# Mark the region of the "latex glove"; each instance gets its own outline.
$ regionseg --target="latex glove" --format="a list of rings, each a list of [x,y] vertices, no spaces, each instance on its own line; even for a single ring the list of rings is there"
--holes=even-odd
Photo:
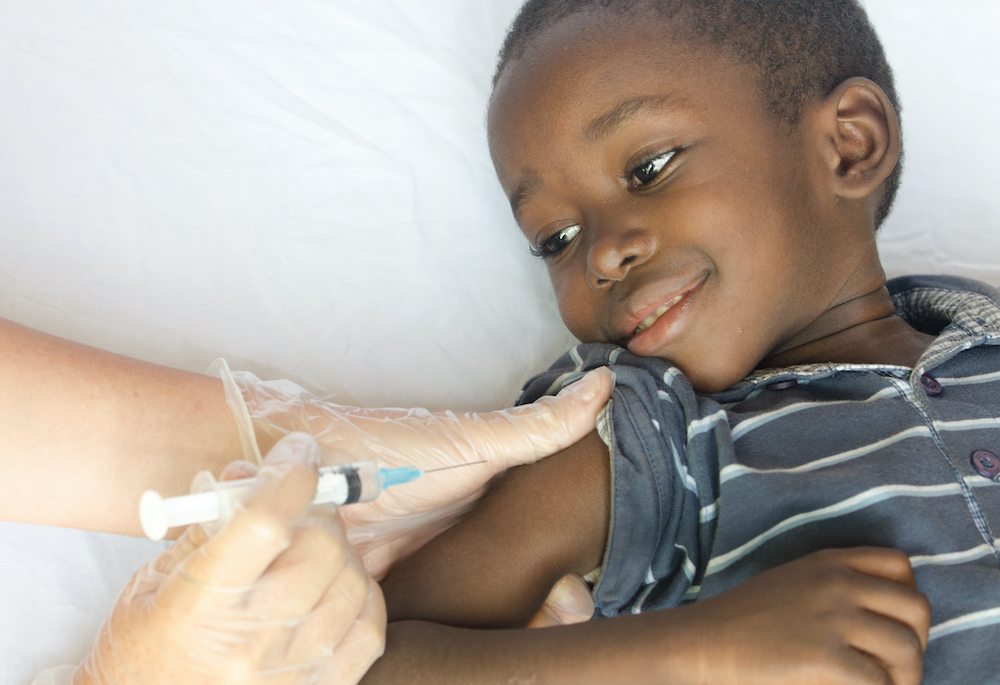
[[[332,507],[308,509],[317,483],[318,446],[310,435],[294,434],[279,442],[264,461],[256,484],[219,535],[210,540],[198,526],[191,526],[175,545],[137,572],[120,596],[87,657],[77,671],[75,685],[232,685],[319,683],[354,685],[384,649],[385,607],[379,587],[365,573],[360,559],[347,543],[341,523]],[[223,472],[224,479],[252,477],[258,467],[238,461]]]
[[[223,378],[227,400],[239,425],[246,458],[253,461],[258,452],[291,430],[314,434],[322,447],[324,464],[372,460],[387,468],[409,465],[425,470],[473,464],[427,475],[409,484],[391,488],[373,502],[345,507],[340,512],[348,528],[349,539],[362,552],[366,568],[374,578],[382,578],[395,560],[403,558],[450,525],[479,498],[492,477],[510,467],[531,462],[569,446],[594,429],[597,415],[609,398],[615,376],[608,368],[594,370],[553,397],[546,397],[533,404],[497,411],[476,413],[432,412],[422,409],[368,409],[344,406],[322,401],[290,381],[263,381],[249,372],[231,372],[221,359],[212,368]]]

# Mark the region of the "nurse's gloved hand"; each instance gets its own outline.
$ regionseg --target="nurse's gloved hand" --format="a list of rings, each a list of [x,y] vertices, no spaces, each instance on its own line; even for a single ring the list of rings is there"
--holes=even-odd
[[[455,518],[479,498],[492,477],[510,467],[528,463],[568,447],[593,430],[597,415],[606,403],[614,384],[612,371],[598,368],[554,397],[544,397],[533,404],[499,411],[474,413],[432,412],[422,409],[362,409],[322,401],[290,381],[262,381],[249,372],[231,372],[220,359],[217,367],[226,388],[226,396],[240,429],[245,455],[248,460],[286,433],[299,430],[316,436],[322,448],[324,464],[372,460],[387,468],[410,465],[426,471],[448,467],[459,467],[426,475],[411,483],[389,489],[373,502],[344,507],[340,512],[347,526],[349,539],[362,553],[369,574],[381,579],[395,560],[406,556],[454,522]]]
[[[75,685],[232,685],[320,683],[353,685],[384,650],[385,608],[380,589],[366,574],[359,556],[347,542],[342,524],[332,507],[310,508],[317,481],[318,448],[312,437],[296,434],[278,442],[260,468],[257,483],[220,534],[210,540],[197,525],[189,528],[174,546],[137,573],[123,591],[85,661],[77,669]],[[254,476],[257,466],[237,461],[224,471],[225,480]]]

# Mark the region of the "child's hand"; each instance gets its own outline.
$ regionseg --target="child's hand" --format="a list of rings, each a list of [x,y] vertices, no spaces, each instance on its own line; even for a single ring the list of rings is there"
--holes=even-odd
[[[908,558],[899,551],[874,548],[857,548],[818,552],[768,571],[717,597],[677,610],[690,613],[680,623],[689,630],[698,663],[692,664],[700,683],[751,685],[801,685],[840,684],[919,685],[930,622],[930,603],[918,592]]]
[[[582,577],[577,574],[570,574],[565,576],[554,585],[542,607],[527,625],[528,628],[539,628],[574,624],[590,620],[594,612],[595,604],[589,587]]]

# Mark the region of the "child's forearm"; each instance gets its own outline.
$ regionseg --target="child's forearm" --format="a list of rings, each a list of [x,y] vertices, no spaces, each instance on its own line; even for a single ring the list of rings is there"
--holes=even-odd
[[[679,608],[591,621],[583,624],[540,629],[476,630],[409,621],[389,625],[386,652],[362,682],[366,685],[401,683],[412,685],[572,684],[637,685],[648,683],[735,685],[799,685],[806,682],[833,685],[920,685],[923,654],[927,641],[931,607],[917,590],[907,556],[891,550],[860,548],[816,553],[768,571],[719,596]]]
[[[609,526],[610,469],[606,447],[594,431],[571,448],[530,466],[513,469],[477,509],[461,522],[400,564],[383,583],[390,621],[417,619],[459,626],[483,628],[524,627],[541,605],[554,583],[567,573],[587,573],[600,565]]]
[[[666,674],[693,673],[693,669],[680,662],[686,652],[677,641],[684,639],[680,632],[672,639],[675,629],[652,614],[540,629],[483,630],[446,626],[418,621],[405,621],[389,625],[385,652],[362,681],[362,685],[385,685],[399,683],[410,685],[508,685],[512,683],[530,683],[534,685],[626,685],[669,682],[678,685],[695,680],[666,680]],[[679,649],[664,648],[676,643]]]

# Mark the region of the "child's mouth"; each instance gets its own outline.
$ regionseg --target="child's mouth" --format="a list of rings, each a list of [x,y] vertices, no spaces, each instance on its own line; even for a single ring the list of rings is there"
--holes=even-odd
[[[657,319],[668,311],[672,307],[680,301],[685,296],[682,294],[677,296],[657,309],[654,313],[650,315],[640,323],[633,334],[634,335],[639,333],[653,324]]]
[[[693,316],[694,302],[705,281],[705,275],[686,286],[683,290],[658,306],[639,322],[627,342],[627,348],[634,353],[643,356],[654,356],[679,336]]]

